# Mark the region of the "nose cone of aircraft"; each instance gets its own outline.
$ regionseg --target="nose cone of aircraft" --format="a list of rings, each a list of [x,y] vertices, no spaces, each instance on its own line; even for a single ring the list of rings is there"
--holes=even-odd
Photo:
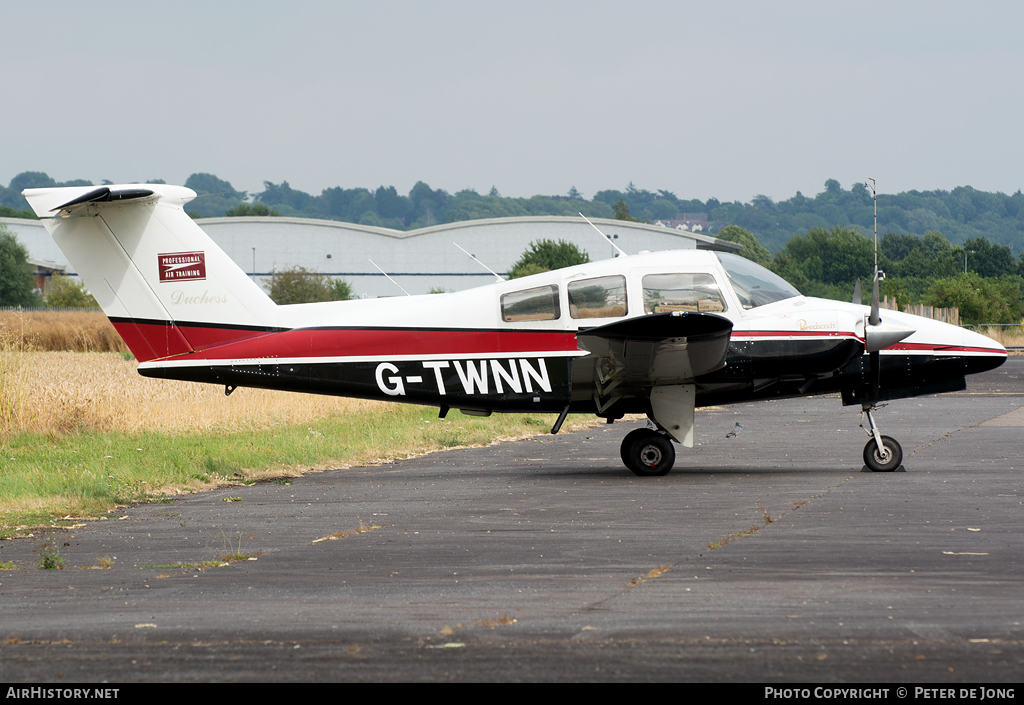
[[[963,333],[963,342],[968,374],[972,374],[982,372],[996,368],[1005,362],[1007,355],[1005,347],[996,341],[984,335],[965,329]]]

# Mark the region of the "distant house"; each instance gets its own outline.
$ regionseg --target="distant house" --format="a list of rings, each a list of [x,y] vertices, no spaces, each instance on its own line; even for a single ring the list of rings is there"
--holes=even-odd
[[[65,274],[67,269],[67,265],[44,259],[33,258],[29,257],[27,261],[29,265],[33,267],[33,275],[35,279],[35,288],[39,290],[42,294],[45,294],[47,285],[51,276],[55,274]]]
[[[694,232],[701,232],[712,229],[713,223],[708,220],[708,213],[677,213],[676,219],[654,221],[654,225],[683,231]]]
[[[708,213],[684,213],[677,214],[676,218],[689,230],[695,232],[699,232],[710,229],[711,223],[708,222]]]

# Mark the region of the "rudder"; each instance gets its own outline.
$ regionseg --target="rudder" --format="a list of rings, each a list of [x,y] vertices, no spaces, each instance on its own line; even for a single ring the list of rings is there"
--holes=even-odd
[[[31,189],[22,192],[55,241],[137,358],[142,361],[187,353],[225,342],[260,334],[277,326],[276,305],[182,209],[196,194],[189,188],[156,184],[126,186]]]

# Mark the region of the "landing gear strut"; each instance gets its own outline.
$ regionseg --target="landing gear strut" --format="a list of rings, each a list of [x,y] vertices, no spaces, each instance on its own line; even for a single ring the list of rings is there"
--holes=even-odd
[[[894,472],[902,465],[903,453],[900,444],[891,437],[881,435],[871,413],[877,405],[873,404],[862,404],[862,411],[868,419],[869,428],[864,429],[871,438],[866,445],[863,452],[863,458],[866,466],[873,472]]]
[[[635,430],[626,435],[622,442],[620,449],[620,455],[625,465],[637,476],[664,476],[672,469],[675,458],[675,451],[671,441],[664,433],[651,429],[645,428]]]

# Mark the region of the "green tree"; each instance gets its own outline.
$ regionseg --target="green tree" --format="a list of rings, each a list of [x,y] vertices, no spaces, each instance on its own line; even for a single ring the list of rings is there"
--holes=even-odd
[[[16,210],[10,207],[0,205],[0,217],[4,217],[28,219],[33,219],[38,220],[38,218],[32,210]]]
[[[887,277],[881,284],[882,294],[895,300],[897,307],[901,310],[910,304],[910,295],[908,291],[906,283],[901,279],[894,277]],[[870,305],[870,300],[871,294],[866,291],[867,287],[862,286],[862,301],[856,303],[866,303]],[[868,293],[869,302],[863,300],[865,293]]]
[[[345,280],[341,279],[332,279],[330,285],[332,292],[332,300],[340,301],[341,300],[351,300],[355,298],[351,284]]]
[[[254,197],[256,201],[272,206],[277,206],[279,210],[287,215],[303,215],[307,217],[316,217],[316,198],[307,193],[290,187],[289,183],[285,181],[278,185],[268,181],[264,181],[265,190]]]
[[[16,235],[3,224],[0,224],[0,306],[33,306],[41,303],[35,291],[35,285],[32,269],[28,262],[28,254],[26,249],[17,239]]]
[[[193,218],[200,217],[218,217],[222,215],[228,210],[244,202],[247,196],[247,192],[235,190],[229,182],[208,173],[194,173],[189,176],[184,185],[196,192],[198,197],[186,204],[185,209]]]
[[[279,305],[346,300],[353,298],[351,285],[343,280],[337,279],[332,280],[329,276],[300,266],[296,266],[285,270],[275,271],[269,281],[269,297]]]
[[[632,222],[639,222],[639,219],[632,216],[629,211],[629,207],[622,197],[619,197],[612,206],[615,219]]]
[[[256,203],[252,204],[246,203],[241,203],[236,206],[225,211],[225,216],[230,217],[257,216],[271,216],[276,217],[280,215],[278,211],[270,208],[266,205],[262,203]]]
[[[994,244],[985,237],[967,239],[959,253],[964,254],[966,251],[968,270],[976,272],[983,277],[996,277],[1018,273],[1018,265],[1014,260],[1008,247]]]
[[[510,270],[508,278],[512,279],[589,262],[589,256],[585,251],[581,251],[575,244],[560,240],[556,242],[549,240],[543,239],[532,243]]]
[[[811,228],[806,236],[795,235],[776,256],[772,264],[772,269],[799,288],[801,275],[807,279],[830,284],[853,282],[858,276],[863,280],[871,281],[874,258],[872,241],[852,229],[835,226],[830,232],[820,228]],[[884,270],[884,261],[880,259],[879,266]]]
[[[86,289],[84,283],[61,274],[53,274],[47,283],[44,299],[45,305],[51,307],[84,308],[100,308],[95,299]]]
[[[998,323],[1009,324],[1020,323],[1022,314],[1021,288],[1022,280],[1019,276],[1007,275],[996,278],[984,278],[973,272],[961,273],[956,276],[935,281],[925,300],[928,305],[946,308],[955,307],[959,309],[961,321],[968,324]]]
[[[757,263],[764,264],[770,262],[771,256],[768,250],[760,244],[754,236],[748,231],[736,225],[729,225],[722,229],[715,237],[719,239],[743,245],[743,250],[740,254],[744,257]]]

